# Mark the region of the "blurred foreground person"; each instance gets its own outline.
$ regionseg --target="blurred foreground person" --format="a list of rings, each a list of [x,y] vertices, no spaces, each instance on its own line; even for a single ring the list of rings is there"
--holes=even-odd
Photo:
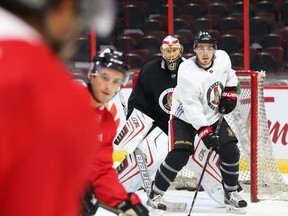
[[[93,118],[94,114],[75,84],[71,82],[68,72],[59,58],[64,59],[69,58],[73,53],[75,40],[81,30],[78,26],[84,26],[83,20],[87,21],[92,20],[92,7],[86,8],[87,4],[98,1],[86,0],[0,0],[0,120],[0,212],[1,216],[19,215],[24,216],[38,215],[43,216],[75,216],[80,215],[80,197],[88,180],[87,174],[90,169],[93,154],[90,150],[97,141],[95,123]],[[91,14],[91,19],[86,16]]]
[[[93,154],[94,156],[92,168],[91,179],[92,186],[88,190],[83,199],[83,214],[86,216],[91,216],[95,214],[99,205],[99,204],[96,200],[123,211],[126,216],[148,216],[149,214],[148,210],[141,204],[141,201],[135,193],[127,193],[123,186],[119,181],[116,171],[113,167],[113,161],[112,157],[113,151],[113,140],[116,134],[117,128],[113,115],[109,112],[105,106],[106,103],[115,96],[121,85],[127,83],[129,76],[128,72],[129,68],[124,59],[123,53],[107,48],[101,52],[93,61],[90,69],[88,73],[88,81],[87,85],[89,92],[89,97],[90,103],[95,112],[95,116],[94,118],[99,125],[97,133],[95,135],[98,139],[97,145],[99,146]],[[112,186],[113,191],[110,190]]]

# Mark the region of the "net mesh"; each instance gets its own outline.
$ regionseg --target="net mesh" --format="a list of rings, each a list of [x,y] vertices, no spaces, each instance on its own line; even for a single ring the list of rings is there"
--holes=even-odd
[[[272,143],[270,138],[264,102],[264,88],[265,72],[258,72],[258,83],[253,87],[257,90],[256,96],[251,89],[251,78],[250,73],[245,73],[237,74],[240,85],[240,91],[238,97],[238,103],[236,109],[231,113],[225,116],[225,118],[235,133],[239,141],[238,147],[239,147],[241,153],[240,162],[240,173],[239,180],[245,191],[251,191],[258,200],[288,200],[288,186],[285,181],[277,166],[272,147]],[[183,185],[189,185],[192,187],[196,187],[197,181],[190,170],[189,171],[185,166],[179,173],[171,188],[178,188]],[[256,181],[254,186],[255,190],[251,190],[251,171],[250,167],[251,163],[251,136],[256,135],[257,142],[255,150],[256,158],[256,165],[255,169],[256,175]],[[257,98],[257,110],[253,114],[251,111],[251,97],[253,93]],[[257,127],[253,129],[251,134],[251,118],[257,118]]]

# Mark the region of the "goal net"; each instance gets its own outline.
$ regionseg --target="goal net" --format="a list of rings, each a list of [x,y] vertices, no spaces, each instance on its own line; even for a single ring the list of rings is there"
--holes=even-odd
[[[240,87],[238,97],[238,104],[234,111],[227,115],[224,116],[235,133],[239,141],[238,146],[241,152],[240,161],[240,172],[239,181],[244,190],[251,193],[251,202],[257,202],[260,200],[272,199],[279,200],[288,200],[288,186],[282,176],[276,163],[270,138],[264,103],[264,89],[265,72],[245,71],[237,71]],[[196,187],[198,180],[194,179],[191,171],[184,167],[179,173],[172,186],[172,188],[177,188],[186,187],[191,188]]]

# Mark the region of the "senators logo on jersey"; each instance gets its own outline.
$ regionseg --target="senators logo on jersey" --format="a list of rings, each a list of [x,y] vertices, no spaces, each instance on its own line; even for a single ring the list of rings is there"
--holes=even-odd
[[[159,98],[159,105],[163,111],[167,113],[168,114],[170,114],[172,103],[172,96],[174,89],[175,88],[170,88],[165,90],[164,90],[161,94]]]
[[[210,86],[207,92],[207,98],[208,106],[213,110],[215,110],[217,108],[221,98],[220,96],[223,90],[223,86],[221,82],[216,82]]]

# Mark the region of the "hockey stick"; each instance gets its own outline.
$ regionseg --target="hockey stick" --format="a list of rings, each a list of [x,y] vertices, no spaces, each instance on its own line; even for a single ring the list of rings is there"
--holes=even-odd
[[[88,186],[86,190],[82,199],[82,208],[83,216],[94,215],[100,215],[96,213],[98,212],[98,210],[100,207],[105,210],[115,214],[119,216],[124,216],[123,211],[120,210],[114,207],[108,205],[96,199],[94,189],[92,185],[93,184],[88,184]]]
[[[121,211],[106,204],[101,202],[98,202],[98,206],[106,210],[119,216],[125,216],[125,214]],[[97,216],[97,212],[96,210],[96,214]]]
[[[150,204],[154,206],[155,207],[149,196],[152,189],[152,182],[150,176],[148,172],[147,166],[142,150],[138,148],[136,148],[134,153],[136,158],[136,160],[139,170],[143,182],[144,188],[146,193]],[[127,116],[128,112],[123,94],[120,88],[119,91],[118,90],[120,100],[125,116]]]
[[[203,167],[203,169],[199,179],[198,182],[194,195],[189,212],[188,216],[190,216],[195,202],[196,200],[197,194],[198,196],[199,189],[200,189],[203,177],[206,170],[207,165],[212,154],[213,150],[214,149],[210,148],[208,153],[207,158]],[[224,111],[223,113],[219,119],[217,125],[216,129],[215,130],[215,134],[217,135],[219,131],[220,127],[224,117]]]
[[[122,90],[123,89],[119,88],[118,92],[120,100],[124,113],[125,117],[127,116],[128,112],[125,101],[122,91]]]

